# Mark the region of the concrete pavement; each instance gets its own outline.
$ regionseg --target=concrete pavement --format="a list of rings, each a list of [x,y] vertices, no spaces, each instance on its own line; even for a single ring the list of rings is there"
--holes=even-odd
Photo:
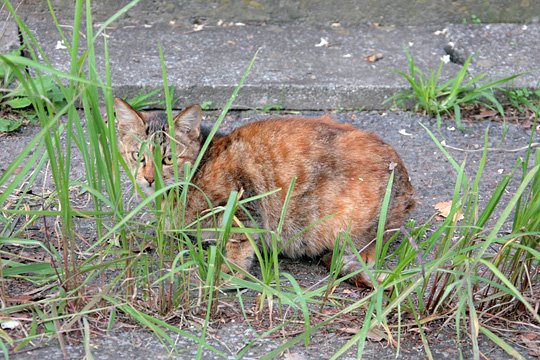
[[[385,23],[353,23],[329,16],[327,21],[317,21],[318,17],[301,17],[301,21],[272,21],[268,19],[246,23],[219,19],[212,6],[208,6],[209,17],[193,16],[188,19],[175,2],[168,11],[148,1],[142,1],[106,30],[113,84],[115,95],[128,98],[144,92],[163,87],[158,46],[163,48],[170,84],[176,86],[177,107],[205,102],[215,109],[222,108],[255,53],[260,48],[256,62],[235,104],[236,109],[266,108],[273,105],[288,109],[305,110],[350,109],[384,109],[390,106],[385,100],[408,85],[395,71],[408,69],[404,49],[409,49],[420,68],[427,72],[437,68],[442,58],[450,52],[458,60],[474,54],[470,70],[472,76],[485,73],[492,79],[523,73],[508,86],[536,88],[540,87],[540,50],[540,26],[533,17],[522,17],[528,24],[456,24],[428,21],[423,26],[410,19],[413,25]],[[66,71],[69,65],[67,50],[63,49],[58,32],[47,13],[46,2],[34,0],[22,1],[16,11],[33,32],[53,66]],[[57,1],[59,23],[69,38],[73,15],[65,1]],[[122,5],[95,5],[96,27]],[[99,37],[96,46],[100,70],[104,74],[103,37]],[[443,78],[453,76],[461,66],[451,62],[443,66]],[[2,43],[18,43],[11,31],[1,38]],[[9,19],[4,9],[0,19]],[[193,8],[194,14],[200,14],[201,8]],[[224,18],[228,19],[228,12],[223,12]],[[448,14],[446,20],[455,19]]]

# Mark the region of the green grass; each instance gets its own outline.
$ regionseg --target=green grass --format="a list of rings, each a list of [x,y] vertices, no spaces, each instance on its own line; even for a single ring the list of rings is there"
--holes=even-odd
[[[536,107],[540,100],[540,90],[531,90],[525,87],[523,88],[509,89],[504,91],[509,103],[521,113],[525,112],[526,110],[537,111]]]
[[[464,105],[473,104],[482,105],[489,108],[496,109],[504,117],[504,111],[503,107],[495,95],[495,91],[500,89],[502,85],[511,81],[520,75],[514,75],[493,81],[486,81],[487,73],[471,77],[468,71],[472,57],[468,58],[455,76],[443,82],[441,76],[444,64],[442,60],[436,71],[432,71],[428,74],[423,71],[415,64],[414,59],[407,49],[406,54],[408,65],[408,72],[398,71],[397,73],[407,81],[411,88],[399,92],[385,102],[393,102],[395,106],[400,107],[412,105],[414,111],[421,111],[430,116],[436,117],[439,127],[442,123],[441,116],[446,115],[454,118],[458,128],[462,129],[461,118],[461,109]]]
[[[31,123],[37,122],[37,116],[34,112],[32,106],[34,102],[41,102],[43,106],[47,105],[58,108],[65,105],[65,99],[59,87],[56,83],[54,78],[50,76],[41,76],[37,78],[31,78],[28,74],[24,74],[25,80],[21,82],[16,79],[24,73],[24,66],[22,66],[12,63],[6,58],[0,65],[0,110],[12,116],[6,116],[0,117],[0,132],[9,132],[17,130],[22,124],[22,118]],[[16,56],[22,52],[22,48],[15,50],[5,55]],[[34,89],[30,90],[27,83],[32,82]]]
[[[476,359],[480,357],[477,340],[480,333],[514,357],[516,349],[488,325],[491,317],[519,313],[535,322],[540,320],[531,302],[532,286],[538,282],[540,223],[540,150],[516,161],[516,168],[495,187],[486,206],[479,206],[479,189],[487,157],[488,131],[481,162],[472,177],[450,156],[434,134],[427,130],[457,175],[451,213],[444,222],[410,223],[384,245],[381,240],[387,205],[384,201],[377,238],[377,263],[370,276],[386,273],[385,280],[363,296],[351,299],[338,290],[345,279],[339,276],[340,261],[347,246],[353,246],[346,232],[336,244],[329,277],[304,288],[294,276],[279,269],[279,243],[283,221],[287,216],[287,200],[277,229],[264,230],[238,221],[234,215],[267,193],[244,199],[232,192],[228,204],[203,216],[214,219],[218,241],[209,244],[203,240],[200,222],[189,224],[168,209],[163,195],[182,184],[181,190],[168,193],[184,205],[190,191],[197,191],[190,183],[202,157],[183,173],[176,173],[176,184],[158,186],[158,192],[137,202],[126,201],[138,192],[125,190],[121,182],[127,167],[116,148],[114,122],[105,122],[99,110],[103,98],[108,119],[114,119],[110,68],[98,69],[94,47],[101,40],[108,58],[107,38],[99,36],[108,25],[138,3],[134,0],[98,28],[93,27],[89,1],[76,0],[72,41],[65,41],[71,56],[71,69],[65,73],[51,67],[31,32],[17,16],[9,2],[5,5],[19,25],[30,59],[14,54],[0,55],[1,67],[22,90],[20,98],[27,99],[41,129],[0,176],[0,271],[1,323],[12,318],[25,319],[15,330],[0,329],[0,349],[6,355],[37,344],[44,339],[57,339],[64,352],[69,339],[80,337],[88,358],[92,354],[93,328],[113,330],[118,322],[134,323],[151,331],[174,353],[177,335],[195,341],[198,359],[209,352],[222,357],[242,357],[257,346],[257,339],[277,336],[291,328],[299,334],[286,337],[266,358],[274,358],[296,344],[310,345],[312,334],[329,329],[344,318],[353,317],[358,330],[330,357],[336,358],[355,347],[360,358],[370,336],[378,336],[397,345],[396,354],[401,351],[402,336],[413,328],[419,331],[425,353],[430,354],[431,340],[423,327],[439,319],[454,323],[456,340],[469,339]],[[257,247],[255,263],[260,266],[260,276],[232,277],[219,271],[225,260],[222,251],[227,240],[241,232],[253,242],[265,232],[274,240],[270,247]],[[423,81],[418,93],[428,92],[440,103],[434,106],[436,116],[491,91],[491,87],[475,89],[472,94],[462,91],[476,82],[464,82],[467,68],[449,85],[438,85],[438,73],[422,79],[411,59],[411,79]],[[214,321],[219,321],[221,306],[236,308],[247,325],[264,320],[265,330],[257,332],[256,339],[246,339],[238,353],[228,353],[208,336]],[[26,193],[35,186],[38,172],[47,170],[51,174],[54,190],[36,199]],[[164,102],[168,116],[172,122],[173,88],[169,86],[163,53],[157,43],[161,56]],[[254,57],[216,122],[203,151],[220,126],[255,61]],[[38,290],[38,298],[7,302],[12,283]],[[72,178],[73,146],[80,153],[84,167],[84,178]],[[500,200],[512,178],[520,184],[506,204]],[[195,332],[177,325],[172,314],[200,325]],[[147,93],[130,100],[137,107],[155,106]],[[53,87],[63,101],[49,101],[45,89]],[[78,224],[91,222],[92,233],[81,233]],[[21,249],[45,255],[43,259],[28,257]],[[466,217],[458,224],[452,215],[459,211]],[[286,190],[288,200],[294,192],[294,181]],[[81,195],[87,201],[84,207],[78,205]],[[171,231],[164,225],[167,221],[173,224]]]

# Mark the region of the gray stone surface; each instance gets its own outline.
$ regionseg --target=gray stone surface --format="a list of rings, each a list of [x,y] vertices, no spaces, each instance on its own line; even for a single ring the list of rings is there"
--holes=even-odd
[[[18,29],[15,23],[9,19],[5,20],[2,18],[0,18],[0,53],[6,53],[17,49],[20,45],[20,41],[18,35]]]
[[[454,44],[457,51],[463,58],[472,55],[471,72],[475,74],[488,74],[488,78],[492,79],[509,76],[513,74],[522,74],[509,86],[540,88],[540,57],[535,55],[540,53],[540,24],[499,24],[477,25],[461,25],[449,24],[448,29],[448,41]]]
[[[175,85],[182,105],[211,101],[217,109],[223,106],[241,77],[255,52],[260,49],[255,63],[235,105],[239,109],[264,107],[269,104],[276,104],[289,109],[381,108],[385,99],[406,85],[394,71],[406,65],[403,47],[411,47],[420,65],[426,68],[436,67],[444,53],[445,38],[433,34],[436,28],[413,27],[399,28],[374,28],[367,26],[347,27],[311,27],[308,32],[304,26],[293,24],[258,26],[209,27],[195,33],[161,23],[150,26],[120,27],[107,31],[112,79],[117,96],[132,97],[144,89],[162,88],[162,74],[160,65],[158,43],[163,48],[170,84]],[[57,48],[58,37],[55,30],[46,23],[31,23],[31,27],[36,33],[48,56],[59,67],[67,71],[69,65],[67,50]],[[381,53],[385,58],[373,63],[369,62],[364,57],[374,53]],[[449,72],[457,71],[458,66],[448,63]],[[327,46],[318,46],[322,38],[329,42]]]
[[[161,23],[151,25],[119,27],[107,31],[113,85],[116,95],[129,98],[141,92],[163,87],[158,44],[163,48],[170,83],[176,87],[181,106],[211,101],[215,108],[223,107],[255,52],[260,49],[253,69],[235,104],[236,109],[260,108],[273,104],[289,109],[325,109],[348,108],[383,109],[391,104],[384,101],[408,84],[395,72],[407,68],[404,48],[410,49],[418,66],[426,72],[437,68],[445,52],[444,48],[451,42],[464,54],[475,54],[470,71],[473,76],[487,72],[492,79],[519,73],[526,73],[509,85],[516,87],[537,87],[540,73],[540,59],[531,55],[531,49],[540,49],[540,25],[487,25],[483,26],[451,25],[444,34],[436,35],[436,31],[445,31],[437,27],[377,27],[366,26],[310,27],[307,32],[305,26],[292,24],[257,26],[208,27],[195,32]],[[48,57],[57,67],[66,70],[69,64],[67,50],[59,48],[57,31],[48,23],[32,22],[28,25],[34,30]],[[443,77],[448,78],[458,71],[460,65],[449,63],[444,65]],[[384,58],[370,63],[366,58],[372,54],[381,54]],[[104,69],[103,56],[98,43],[99,66]],[[329,45],[319,46],[324,38]]]
[[[116,96],[130,98],[142,92],[163,88],[158,46],[163,49],[170,84],[176,86],[177,108],[192,103],[211,102],[213,109],[223,107],[255,52],[259,50],[258,56],[247,82],[235,104],[236,109],[262,108],[275,105],[288,109],[311,110],[344,109],[386,109],[392,104],[386,100],[408,84],[395,72],[408,70],[404,49],[409,49],[419,67],[427,73],[436,70],[450,43],[454,45],[453,59],[475,54],[470,69],[472,77],[486,72],[491,80],[518,73],[525,73],[508,85],[512,87],[539,87],[540,57],[533,55],[540,52],[540,24],[460,24],[411,26],[388,24],[381,25],[321,22],[261,22],[248,24],[215,22],[209,18],[200,20],[201,24],[189,25],[173,17],[199,13],[190,7],[203,7],[197,1],[180,12],[181,2],[142,1],[106,30],[114,92]],[[43,2],[30,0],[19,5],[17,11],[37,38],[45,53],[55,67],[67,70],[69,65],[67,50],[59,43],[60,38]],[[60,25],[69,39],[73,15],[65,1],[55,1]],[[96,30],[104,19],[126,2],[95,4]],[[104,74],[103,36],[98,36],[96,44],[99,69]],[[461,68],[459,64],[449,63],[443,66],[443,79],[452,76]],[[420,3],[414,2],[403,10],[403,16]],[[375,53],[383,57],[374,63],[367,59]],[[218,2],[208,5],[208,10],[220,8]]]
[[[403,25],[424,25],[471,22],[494,23],[532,23],[540,21],[540,2],[533,0],[491,0],[487,1],[471,0],[344,0],[336,1],[318,0],[160,0],[143,0],[121,20],[122,23],[136,25],[142,21],[149,23],[174,21],[178,25],[183,26],[198,23],[215,24],[218,20],[249,23],[281,23],[300,22],[313,25],[329,25],[333,22],[341,22],[345,24],[360,24],[376,22],[384,24]],[[130,0],[93,1],[93,13],[98,21],[102,21],[129,3]],[[24,0],[20,7],[33,15],[47,18],[45,0]],[[74,0],[51,0],[52,4],[62,16],[71,14]]]

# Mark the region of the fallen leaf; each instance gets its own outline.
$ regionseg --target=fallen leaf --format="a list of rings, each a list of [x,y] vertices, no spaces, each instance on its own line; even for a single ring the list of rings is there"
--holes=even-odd
[[[380,60],[385,56],[381,53],[376,53],[368,55],[365,57],[366,61],[371,62],[375,62]]]
[[[520,335],[523,339],[532,340],[536,339],[539,336],[536,334],[531,332],[529,333],[524,333]]]
[[[18,295],[13,297],[7,298],[7,302],[13,305],[14,304],[27,304],[29,303],[33,300],[33,296],[29,295]]]
[[[340,328],[339,330],[347,334],[356,334],[361,330],[357,328],[344,327],[346,328]]]
[[[303,355],[299,353],[290,352],[284,354],[283,357],[284,360],[303,360],[307,358],[303,356]]]
[[[493,117],[497,115],[497,111],[486,109],[482,109],[479,114],[472,116],[476,119],[481,119],[486,118]]]
[[[440,216],[444,218],[447,218],[450,214],[450,213],[452,206],[452,201],[447,201],[443,202],[440,202],[434,205],[434,208],[438,211]],[[462,213],[458,210],[454,215],[454,217],[453,221],[456,222],[462,220],[464,217]]]
[[[194,24],[192,27],[192,31],[195,32],[202,31],[204,28],[204,24]]]
[[[19,326],[21,325],[20,321],[14,320],[7,320],[2,322],[1,323],[1,328],[4,329],[10,329],[8,330],[14,329]]]
[[[325,38],[321,38],[320,41],[320,43],[315,45],[315,47],[328,47],[329,43],[327,39]]]
[[[408,133],[405,129],[401,129],[397,132],[399,132],[399,134],[406,136],[412,136],[412,134]]]
[[[375,329],[370,329],[367,334],[367,338],[368,338],[373,341],[379,342],[383,340],[387,340],[387,335],[383,332],[381,330]],[[340,328],[339,330],[347,334],[353,334],[351,335],[357,334],[359,333],[361,329],[359,328],[346,327],[344,328]]]
[[[57,41],[55,48],[57,50],[67,49],[68,48],[64,45],[64,41],[62,40],[58,40],[60,41]]]
[[[434,32],[434,35],[438,35],[436,36],[442,35],[446,35],[448,31],[448,30],[449,29],[445,28],[442,30],[438,30]]]

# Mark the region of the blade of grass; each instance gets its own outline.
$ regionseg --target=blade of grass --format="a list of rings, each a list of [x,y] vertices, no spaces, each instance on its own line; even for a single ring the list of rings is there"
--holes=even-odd
[[[525,359],[522,355],[506,342],[488,329],[484,326],[480,326],[479,329],[480,332],[487,337],[494,343],[509,354],[512,358],[517,359],[523,360]]]

